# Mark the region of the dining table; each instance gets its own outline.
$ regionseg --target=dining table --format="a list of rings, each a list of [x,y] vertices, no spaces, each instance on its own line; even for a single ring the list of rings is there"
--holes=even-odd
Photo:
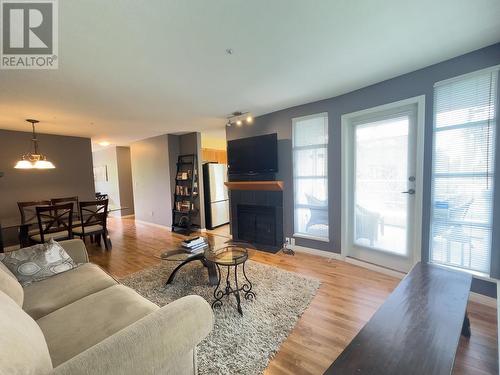
[[[38,221],[23,222],[20,216],[12,217],[0,218],[0,253],[4,253],[3,231],[9,229],[18,229],[19,244],[21,248],[30,246],[29,237],[29,233],[30,227],[34,228],[38,228]],[[130,207],[112,207],[108,209],[108,214],[128,209]],[[89,216],[93,215],[89,213]]]

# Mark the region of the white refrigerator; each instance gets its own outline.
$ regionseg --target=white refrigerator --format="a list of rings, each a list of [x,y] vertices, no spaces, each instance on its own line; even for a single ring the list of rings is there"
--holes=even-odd
[[[225,164],[207,163],[203,165],[204,183],[205,207],[206,225],[209,230],[219,226],[229,223],[229,200],[227,187],[223,183],[227,181],[227,167]]]

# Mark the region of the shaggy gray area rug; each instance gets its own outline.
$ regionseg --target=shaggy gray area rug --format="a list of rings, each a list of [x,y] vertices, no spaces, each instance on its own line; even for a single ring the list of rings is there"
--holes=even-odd
[[[238,314],[234,296],[223,300],[223,306],[214,310],[215,316],[215,327],[209,336],[199,344],[197,351],[199,374],[261,374],[295,325],[298,319],[310,303],[320,285],[319,280],[301,277],[294,273],[248,260],[245,271],[253,285],[252,291],[256,294],[256,300],[242,300],[243,317]],[[146,298],[160,306],[165,305],[181,297],[192,294],[200,295],[211,304],[213,300],[213,287],[208,284],[208,273],[199,261],[193,262],[185,266],[178,272],[172,285],[165,286],[164,283],[178,262],[161,261],[162,263],[122,279],[122,283],[134,289]],[[240,275],[237,280],[244,280]]]

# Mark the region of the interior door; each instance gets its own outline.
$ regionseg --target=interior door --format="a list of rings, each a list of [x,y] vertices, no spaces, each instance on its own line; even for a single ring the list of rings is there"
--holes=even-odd
[[[415,230],[414,220],[416,188],[417,110],[416,105],[407,105],[401,107],[372,113],[351,119],[349,128],[350,172],[348,177],[352,191],[348,206],[348,232],[347,255],[351,257],[400,271],[408,271],[413,262]]]

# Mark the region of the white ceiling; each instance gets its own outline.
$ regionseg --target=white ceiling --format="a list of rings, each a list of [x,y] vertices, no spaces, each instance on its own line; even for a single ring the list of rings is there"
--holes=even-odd
[[[138,0],[59,0],[59,70],[0,71],[0,128],[29,131],[25,118],[40,119],[39,132],[92,137],[93,141],[107,140],[120,145],[158,134],[223,127],[225,115],[235,110],[250,111],[257,115],[337,95],[424,67],[500,41],[500,0],[383,0],[327,0],[321,1],[291,0],[192,0],[186,1]],[[225,54],[227,47],[234,50],[233,56]]]

